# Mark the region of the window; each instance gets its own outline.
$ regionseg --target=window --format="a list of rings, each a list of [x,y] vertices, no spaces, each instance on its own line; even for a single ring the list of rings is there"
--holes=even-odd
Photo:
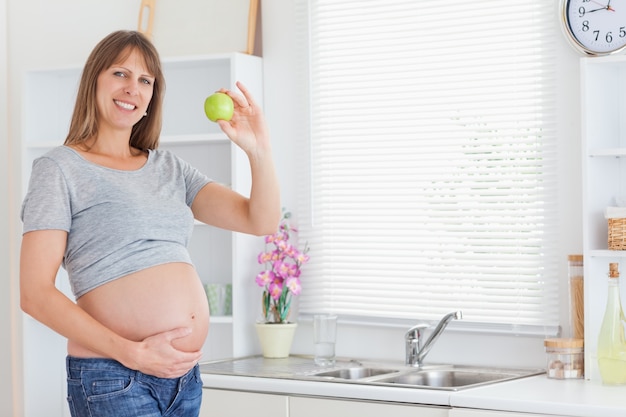
[[[302,50],[307,51],[309,133],[302,191],[299,213],[300,240],[309,242],[312,258],[306,267],[305,289],[300,299],[300,313],[331,311],[348,317],[434,320],[453,310],[462,309],[465,322],[509,327],[529,326],[544,334],[546,327],[558,326],[558,286],[555,260],[557,213],[556,206],[555,57],[557,21],[555,3],[542,0],[449,0],[444,3],[407,0],[299,0]]]

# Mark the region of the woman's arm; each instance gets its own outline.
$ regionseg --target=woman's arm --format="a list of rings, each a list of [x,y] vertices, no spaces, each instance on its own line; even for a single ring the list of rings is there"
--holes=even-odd
[[[195,218],[208,224],[227,229],[257,235],[271,234],[276,231],[281,215],[279,185],[274,166],[268,129],[261,109],[246,88],[238,81],[237,86],[242,92],[243,96],[224,89],[220,91],[229,95],[234,100],[234,114],[230,121],[218,120],[220,127],[234,143],[238,145],[247,155],[251,169],[252,183],[249,199],[218,184],[212,183],[202,188],[194,200],[192,208]]]
[[[138,342],[125,339],[101,324],[88,314],[56,288],[55,280],[66,246],[67,232],[59,230],[42,230],[29,232],[23,235],[20,262],[20,300],[23,311],[61,335],[93,351],[117,360],[127,367],[152,375],[168,378],[181,376],[194,366],[201,356],[201,352],[182,352],[172,347],[171,340],[188,335],[189,329],[181,328],[159,334]]]

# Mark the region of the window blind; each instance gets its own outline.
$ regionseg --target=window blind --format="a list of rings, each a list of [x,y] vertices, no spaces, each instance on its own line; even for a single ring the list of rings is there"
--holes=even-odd
[[[436,320],[451,310],[463,309],[464,321],[515,325],[558,326],[558,287],[555,254],[557,223],[555,101],[555,40],[558,23],[554,2],[543,0],[493,0],[430,2],[411,0],[298,0],[301,50],[306,51],[308,82],[308,134],[302,148],[299,240],[309,243],[311,259],[305,268],[299,306],[301,314],[329,311],[346,316]]]

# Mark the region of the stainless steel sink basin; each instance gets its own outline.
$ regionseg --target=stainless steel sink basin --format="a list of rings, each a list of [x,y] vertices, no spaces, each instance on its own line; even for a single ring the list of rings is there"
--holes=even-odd
[[[349,368],[345,368],[329,371],[317,373],[314,375],[320,377],[325,377],[331,379],[337,378],[340,379],[351,380],[367,378],[380,375],[385,375],[397,372],[397,370],[381,368],[359,367],[353,367]]]
[[[453,365],[430,365],[419,368],[401,367],[394,368],[390,366],[361,363],[359,365],[317,372],[310,375],[311,377],[328,381],[374,385],[451,390],[455,390],[500,382],[540,374],[543,370],[485,368],[480,367]]]
[[[520,374],[495,372],[475,371],[449,370],[424,370],[422,371],[409,372],[394,376],[380,378],[376,380],[377,383],[432,387],[447,388],[455,388],[507,380],[519,377]]]

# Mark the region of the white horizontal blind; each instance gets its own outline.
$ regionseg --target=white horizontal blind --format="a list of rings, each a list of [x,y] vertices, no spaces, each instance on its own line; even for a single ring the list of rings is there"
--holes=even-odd
[[[303,292],[300,298],[300,313],[331,311],[342,315],[407,319],[437,319],[451,310],[462,309],[465,321],[534,326],[558,325],[558,289],[554,253],[556,237],[555,39],[559,27],[553,0],[460,0],[434,1],[404,0],[308,0],[300,27],[308,29],[309,91],[310,143],[300,216],[300,240],[309,242],[311,259],[303,274]]]

